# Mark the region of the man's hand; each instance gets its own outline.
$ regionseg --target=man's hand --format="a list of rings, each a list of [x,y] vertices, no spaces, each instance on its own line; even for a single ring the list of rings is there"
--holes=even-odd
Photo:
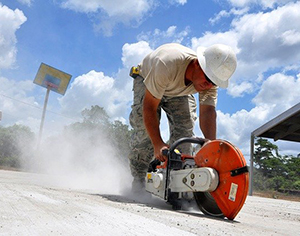
[[[154,146],[154,152],[155,158],[162,162],[164,162],[168,159],[166,155],[165,157],[162,153],[163,150],[168,149],[169,149],[169,145],[168,145],[164,143],[163,143],[160,145]]]

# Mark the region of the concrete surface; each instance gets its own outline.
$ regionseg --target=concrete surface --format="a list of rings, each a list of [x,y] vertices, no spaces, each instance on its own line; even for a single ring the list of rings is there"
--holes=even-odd
[[[172,211],[170,206],[160,199],[136,200],[129,196],[102,194],[87,190],[77,190],[59,187],[51,183],[51,177],[44,175],[0,170],[0,235],[110,235],[165,235],[271,235],[300,235],[300,202],[294,202],[256,197],[248,197],[244,206],[234,221],[219,219],[208,217],[197,211],[183,212]]]

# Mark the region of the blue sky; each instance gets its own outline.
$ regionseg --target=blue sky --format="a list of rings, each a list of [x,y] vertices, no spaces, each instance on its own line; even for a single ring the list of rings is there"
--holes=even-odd
[[[96,105],[104,107],[112,119],[118,119],[128,124],[128,117],[132,100],[132,80],[128,75],[129,68],[141,61],[144,56],[163,43],[178,42],[195,50],[199,46],[209,46],[216,43],[224,43],[233,47],[238,56],[238,67],[227,90],[220,89],[217,108],[218,114],[218,137],[232,142],[242,149],[246,156],[249,152],[250,133],[263,124],[299,102],[300,86],[300,2],[283,0],[219,0],[209,1],[175,0],[112,0],[108,1],[94,0],[81,1],[77,0],[0,0],[0,109],[3,114],[1,125],[8,126],[16,123],[29,126],[34,132],[38,133],[46,90],[32,83],[42,62],[71,74],[72,78],[65,97],[51,91],[50,95],[44,130],[44,137],[59,133],[64,126],[79,120],[81,110]],[[299,143],[279,142],[281,152],[285,154],[299,154]],[[165,138],[168,132],[165,118],[162,122],[162,133]],[[198,136],[202,136],[197,124],[195,132]]]

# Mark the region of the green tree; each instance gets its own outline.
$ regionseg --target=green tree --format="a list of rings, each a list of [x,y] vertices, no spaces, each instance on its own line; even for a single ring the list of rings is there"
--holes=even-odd
[[[14,125],[9,127],[0,127],[0,165],[2,166],[19,168],[21,166],[21,162],[24,157],[31,155],[33,151],[33,147],[35,139],[34,133],[30,129],[28,126],[18,125]]]
[[[254,161],[254,162],[256,166],[264,176],[272,175],[271,169],[272,171],[272,166],[271,162],[274,162],[279,155],[278,152],[278,147],[270,142],[266,139],[258,138],[255,144]]]
[[[295,157],[291,155],[287,155],[289,156],[284,156],[284,158],[286,161],[286,166],[288,170],[288,172],[286,176],[287,181],[288,180],[284,187],[286,189],[291,189],[300,190],[300,156]]]
[[[70,125],[66,127],[67,132],[68,131],[75,131],[77,132],[90,130],[89,131],[96,129],[100,129],[103,131],[109,131],[111,125],[109,119],[109,117],[104,109],[105,108],[99,107],[97,104],[96,106],[92,106],[91,109],[84,109],[81,113],[83,120],[82,122],[77,122]]]
[[[281,189],[299,189],[300,173],[300,158],[291,156],[282,156],[279,154],[278,147],[270,142],[266,139],[258,138],[255,144],[254,161],[255,166],[254,175],[254,187],[261,190],[264,189],[278,190]]]
[[[65,131],[67,135],[72,136],[85,137],[85,140],[89,140],[90,144],[97,145],[101,145],[104,139],[112,144],[122,161],[127,161],[127,158],[129,150],[129,143],[131,131],[129,129],[128,125],[124,124],[120,121],[110,121],[110,118],[104,109],[96,105],[88,109],[84,109],[81,113],[83,117],[83,122],[77,122],[66,127]]]
[[[113,135],[112,138],[114,146],[116,146],[119,153],[119,156],[122,156],[127,157],[129,153],[130,149],[130,139],[132,132],[129,128],[128,125],[123,124],[122,122],[117,120],[112,124],[112,131]]]
[[[99,125],[102,127],[106,127],[110,125],[109,117],[103,107],[100,107],[97,105],[93,106],[92,105],[91,109],[84,109],[81,113],[83,117],[83,123],[88,123],[92,124]]]

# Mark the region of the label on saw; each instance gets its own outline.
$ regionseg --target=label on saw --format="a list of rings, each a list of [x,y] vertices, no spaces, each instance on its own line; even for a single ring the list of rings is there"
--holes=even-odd
[[[235,201],[237,192],[238,186],[237,184],[233,183],[231,183],[231,186],[229,196],[229,200],[233,201],[234,203]]]
[[[151,173],[147,173],[147,177],[148,181],[150,179],[152,179],[152,174]]]

